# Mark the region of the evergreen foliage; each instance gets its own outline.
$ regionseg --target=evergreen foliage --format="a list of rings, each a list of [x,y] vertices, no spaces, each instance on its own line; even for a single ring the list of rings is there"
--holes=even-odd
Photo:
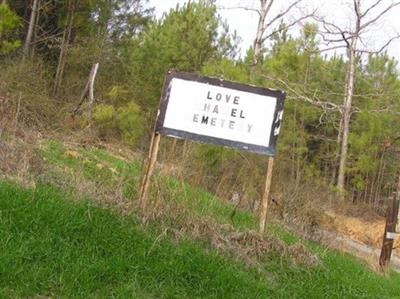
[[[21,21],[13,11],[9,8],[7,4],[0,4],[0,55],[4,55],[10,53],[16,49],[21,46],[21,41],[16,39],[12,37],[14,31],[21,25]]]

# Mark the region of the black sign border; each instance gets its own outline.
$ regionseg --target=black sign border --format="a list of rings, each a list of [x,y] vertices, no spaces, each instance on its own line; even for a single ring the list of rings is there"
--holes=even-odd
[[[274,134],[275,130],[279,130],[281,125],[281,119],[278,119],[279,115],[283,112],[284,103],[286,95],[284,91],[274,90],[253,86],[243,84],[219,79],[202,76],[196,74],[183,72],[178,72],[171,70],[167,72],[160,101],[160,106],[157,117],[155,129],[155,133],[171,137],[182,139],[188,139],[204,143],[209,143],[252,152],[264,155],[274,156],[276,152],[276,146],[278,135]],[[274,117],[270,135],[270,143],[268,147],[240,142],[197,134],[182,130],[178,130],[164,127],[164,122],[168,105],[171,87],[171,82],[174,78],[203,83],[221,87],[267,96],[276,98],[277,102],[274,114]]]

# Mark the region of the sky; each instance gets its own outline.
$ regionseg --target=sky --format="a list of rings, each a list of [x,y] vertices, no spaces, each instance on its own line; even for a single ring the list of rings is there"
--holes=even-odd
[[[252,45],[256,32],[258,19],[258,15],[254,12],[241,9],[232,9],[233,7],[242,6],[257,8],[259,7],[259,0],[217,0],[216,4],[218,8],[218,12],[224,20],[226,19],[231,30],[236,30],[242,41],[240,44],[242,56],[246,53],[246,49]],[[294,15],[306,12],[310,12],[317,8],[319,15],[323,16],[328,20],[340,26],[346,26],[350,25],[351,15],[351,7],[348,6],[349,0],[303,0],[301,10],[294,11]],[[364,42],[366,47],[370,49],[378,49],[390,38],[400,33],[400,5],[392,10],[386,17],[369,32],[366,32]],[[158,19],[171,8],[175,8],[177,4],[184,4],[188,0],[149,0],[149,6],[155,7],[155,13]],[[389,55],[394,57],[400,62],[400,40],[396,40],[389,45],[388,50]],[[276,1],[275,10],[271,15],[275,15],[284,8],[278,5],[284,5],[289,1]],[[361,3],[367,7],[377,0],[362,0]],[[382,0],[382,8],[385,7],[393,1],[398,2],[399,0]],[[292,33],[295,37],[298,34],[299,28],[294,28]],[[377,8],[377,13],[381,10]]]

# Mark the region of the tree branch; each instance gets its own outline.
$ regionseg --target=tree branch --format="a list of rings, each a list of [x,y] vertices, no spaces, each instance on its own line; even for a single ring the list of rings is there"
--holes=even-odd
[[[280,19],[285,15],[290,12],[291,9],[296,6],[301,2],[304,0],[298,0],[296,1],[295,1],[290,5],[287,8],[287,9],[281,12],[273,18],[270,22],[266,24],[266,28],[270,27],[273,23]]]
[[[381,53],[384,50],[395,40],[400,38],[400,34],[397,34],[397,35],[388,40],[382,47],[377,50],[373,51],[366,50],[356,49],[356,52],[360,53],[377,54]]]
[[[275,30],[270,33],[262,38],[262,42],[263,42],[275,34],[288,29],[294,26],[303,20],[308,18],[312,15],[310,14],[299,18],[286,25]]]
[[[258,14],[260,17],[261,15],[260,10],[256,9],[243,6],[226,7],[222,6],[218,6],[217,9],[228,10],[234,10],[238,9],[254,12]]]
[[[363,18],[372,10],[382,2],[382,0],[378,0],[367,9],[366,10],[366,11],[359,16],[362,18]]]
[[[292,96],[288,96],[285,98],[289,99],[300,100],[307,103],[317,107],[321,108],[326,111],[337,111],[341,112],[342,108],[342,106],[334,103],[318,100],[315,95],[316,91],[313,96],[314,97],[310,97],[306,95],[300,93],[283,80],[278,78],[273,78],[269,76],[264,74],[259,74],[263,77],[269,80],[278,82],[279,84],[283,85],[285,89],[289,92],[293,94]]]
[[[395,2],[397,3],[393,3],[387,7],[382,11],[376,17],[365,23],[361,25],[360,26],[360,31],[366,28],[377,21],[388,12],[395,7],[399,5],[400,5],[400,2]]]
[[[339,49],[343,49],[348,47],[344,45],[337,45],[339,46],[334,46],[327,48],[316,51],[316,52],[320,52],[320,53],[332,50]]]

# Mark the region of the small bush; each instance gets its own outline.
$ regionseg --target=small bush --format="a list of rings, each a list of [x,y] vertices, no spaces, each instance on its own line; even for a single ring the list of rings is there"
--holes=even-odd
[[[112,105],[102,104],[97,105],[94,111],[93,120],[99,130],[100,135],[105,136],[109,136],[115,134],[121,135],[122,139],[132,145],[135,145],[143,135],[144,131],[144,120],[141,115],[141,111],[139,106],[132,102],[120,107],[116,110]]]
[[[21,21],[14,13],[6,4],[0,4],[0,34],[1,38],[0,43],[0,55],[5,55],[10,53],[21,45],[21,41],[17,40],[10,40],[13,31],[17,28],[21,26]]]
[[[124,140],[131,144],[137,144],[138,141],[142,136],[144,132],[144,120],[141,115],[141,111],[139,106],[132,102],[118,109],[116,117],[117,127],[121,135]]]
[[[114,125],[114,118],[115,110],[113,106],[111,105],[104,104],[100,104],[95,107],[93,115],[93,120],[98,127],[105,129],[112,129]]]

